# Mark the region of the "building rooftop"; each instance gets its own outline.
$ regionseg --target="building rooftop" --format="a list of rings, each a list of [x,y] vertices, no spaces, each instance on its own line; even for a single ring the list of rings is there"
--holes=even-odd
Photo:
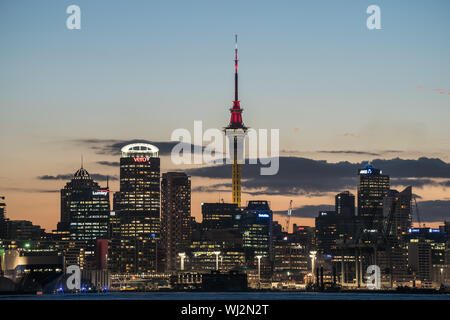
[[[145,143],[132,143],[134,144],[129,144],[121,148],[122,156],[123,157],[144,156],[154,157],[158,157],[159,152],[159,148],[153,145]]]

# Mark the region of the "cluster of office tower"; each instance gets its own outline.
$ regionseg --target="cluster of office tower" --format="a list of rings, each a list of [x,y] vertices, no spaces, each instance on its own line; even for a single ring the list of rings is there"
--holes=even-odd
[[[381,271],[381,279],[385,287],[412,286],[428,287],[438,285],[449,278],[449,253],[448,222],[438,229],[428,228],[421,225],[414,229],[412,222],[413,218],[420,220],[419,210],[410,186],[401,191],[391,189],[389,176],[369,164],[362,169],[358,170],[357,203],[355,207],[355,196],[348,191],[337,194],[335,198],[335,211],[321,211],[316,219],[315,226],[315,244],[314,259],[321,258],[321,263],[316,263],[315,278],[317,284],[321,286],[323,268],[328,269],[328,281],[345,286],[366,287],[366,267],[377,264]]]
[[[223,272],[235,271],[246,274],[249,282],[256,281],[272,285],[299,284],[321,287],[332,286],[365,287],[366,270],[369,265],[380,266],[383,285],[388,288],[405,285],[434,286],[449,280],[449,222],[438,229],[412,226],[412,219],[417,213],[411,186],[399,191],[391,189],[389,177],[370,165],[358,171],[357,196],[346,190],[335,196],[335,210],[320,211],[315,221],[315,227],[294,225],[290,228],[273,220],[273,213],[267,200],[254,200],[241,207],[234,203],[201,203],[202,222],[197,222],[191,215],[191,179],[185,172],[166,172],[161,174],[158,148],[150,144],[138,143],[123,147],[120,162],[120,189],[112,195],[108,185],[100,186],[82,166],[61,191],[61,215],[57,230],[47,234],[38,226],[23,228],[12,228],[20,222],[5,219],[6,201],[2,198],[0,209],[3,253],[16,250],[33,261],[33,256],[55,255],[46,265],[47,270],[60,271],[66,266],[75,264],[85,271],[101,271],[113,276],[128,275],[151,275],[164,278],[175,276],[177,282],[195,282],[203,274],[216,270]],[[1,267],[5,270],[8,258]]]
[[[245,208],[233,203],[202,203],[202,222],[198,223],[191,215],[191,179],[185,172],[167,172],[160,175],[160,160],[157,147],[149,144],[137,143],[123,147],[120,162],[120,189],[111,196],[109,186],[101,187],[90,176],[85,168],[80,168],[61,191],[61,220],[54,235],[59,238],[73,242],[75,250],[79,248],[79,256],[74,260],[66,262],[80,264],[83,269],[94,269],[106,266],[114,274],[168,273],[180,271],[181,263],[180,254],[184,255],[184,270],[208,271],[216,269],[225,270],[252,268],[256,265],[256,255],[261,257],[260,266],[270,266],[273,248],[272,230],[273,216],[268,201],[250,201]],[[109,201],[112,197],[112,209]],[[217,259],[221,262],[216,266]]]

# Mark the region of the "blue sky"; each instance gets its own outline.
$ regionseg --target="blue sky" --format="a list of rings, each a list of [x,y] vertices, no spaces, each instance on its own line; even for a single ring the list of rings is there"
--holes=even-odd
[[[448,1],[378,1],[382,15],[382,30],[369,31],[365,25],[367,7],[371,1],[77,1],[2,1],[0,25],[2,39],[0,84],[4,89],[0,97],[3,104],[15,107],[6,109],[6,117],[12,117],[11,127],[26,113],[33,115],[29,130],[46,127],[42,135],[55,136],[53,129],[74,128],[79,124],[72,119],[83,113],[95,119],[86,129],[89,134],[99,131],[109,137],[108,128],[124,122],[145,125],[152,117],[163,118],[172,125],[133,133],[156,135],[162,139],[168,137],[168,131],[199,118],[214,126],[223,125],[232,95],[232,65],[233,33],[239,33],[240,46],[241,100],[246,111],[245,118],[248,124],[256,127],[298,127],[313,130],[310,119],[322,119],[328,135],[343,125],[349,130],[356,129],[353,116],[370,114],[373,120],[385,119],[387,113],[413,125],[420,119],[426,127],[440,121],[436,114],[448,114],[449,97],[415,93],[416,86],[450,91],[450,42],[447,37],[450,26]],[[70,4],[80,5],[82,13],[82,30],[75,31],[65,29],[66,7]],[[125,108],[136,116],[122,117]],[[331,115],[326,120],[322,114]]]

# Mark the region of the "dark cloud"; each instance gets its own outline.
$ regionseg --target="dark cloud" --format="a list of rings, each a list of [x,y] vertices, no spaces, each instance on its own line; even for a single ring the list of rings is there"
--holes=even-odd
[[[401,150],[384,150],[383,153],[402,153],[405,151]]]
[[[143,139],[124,140],[108,139],[81,139],[79,140],[75,140],[76,143],[86,145],[93,150],[98,154],[120,156],[121,152],[121,148],[129,144],[136,143],[146,143],[154,145],[159,148],[159,154],[163,156],[166,155],[170,155],[173,148],[176,145],[181,142],[176,141],[164,142],[151,141]],[[192,154],[194,152],[194,145],[190,144],[186,144],[186,150],[190,149]]]
[[[265,194],[304,194],[322,192],[336,191],[354,186],[356,182],[355,174],[356,170],[350,162],[342,162],[338,164],[332,164],[325,161],[318,161],[304,158],[290,157],[280,157],[280,168],[278,174],[273,176],[264,176],[260,175],[260,166],[243,164],[243,186],[247,189],[254,189],[251,191],[260,191],[264,190]],[[229,178],[231,170],[230,165],[220,165],[187,170],[190,175],[195,176],[224,179]]]
[[[420,214],[421,222],[433,222],[450,221],[450,201],[440,200],[436,200],[434,201],[422,201],[418,202],[418,206]],[[292,214],[293,217],[308,218],[313,218],[317,217],[320,211],[334,210],[334,205],[320,204],[322,205],[308,205],[293,209]],[[417,212],[415,207],[413,207],[412,217],[413,221],[417,221]],[[287,210],[282,211],[275,211],[274,213],[283,215],[287,215]],[[419,195],[418,199],[421,197]]]
[[[231,183],[225,183],[221,184],[216,184],[209,186],[197,186],[191,189],[193,190],[190,191],[195,192],[202,192],[215,193],[219,193],[224,192],[229,193],[229,191],[231,187]]]
[[[358,138],[360,137],[360,135],[353,133],[347,133],[349,132],[345,133],[339,134],[337,136],[349,137]]]
[[[93,180],[102,181],[106,181],[108,179],[112,181],[114,181],[118,180],[118,177],[113,175],[114,176],[109,175],[99,174],[90,174],[90,175]]]
[[[4,189],[4,190],[13,191],[25,192],[32,193],[58,193],[61,191],[59,190],[49,189],[45,189],[27,188],[22,188],[13,187],[9,187]]]
[[[273,176],[260,176],[260,166],[243,164],[243,185],[247,192],[254,191],[263,194],[307,195],[356,189],[358,169],[363,168],[366,163],[355,163],[345,162],[331,163],[321,160],[315,160],[298,157],[279,157],[279,173]],[[425,158],[420,158],[416,160],[408,160],[397,158],[388,160],[373,160],[372,164],[392,177],[393,186],[408,185],[419,187],[426,185],[440,185],[444,187],[449,186],[450,182],[437,182],[432,178],[443,178],[450,179],[450,164],[439,159]],[[231,174],[230,165],[218,165],[187,170],[189,175],[194,176],[222,179],[229,179]]]
[[[422,188],[426,186],[434,186],[447,187],[450,185],[450,181],[438,181],[434,179],[430,178],[390,178],[390,183],[392,187],[399,186],[411,186],[417,188]]]
[[[61,174],[57,175],[48,175],[38,176],[37,179],[42,180],[69,180],[73,178],[73,174]]]
[[[359,155],[378,156],[381,154],[379,153],[367,152],[363,151],[359,151],[341,150],[333,150],[331,151],[317,151],[318,153],[333,154],[344,154]]]
[[[73,174],[60,174],[56,175],[48,175],[38,176],[37,179],[42,180],[70,180],[73,178]],[[90,174],[90,176],[93,180],[100,181],[106,181],[107,179],[112,180],[117,180],[119,179],[115,176],[110,176],[102,174]]]
[[[429,158],[423,157],[416,160],[412,160],[396,158],[388,160],[382,159],[377,159],[372,162],[374,166],[381,169],[392,177],[399,178],[450,178],[450,164],[436,158]]]
[[[418,202],[418,206],[421,219],[421,221],[426,222],[450,221],[450,200],[435,200],[433,201],[422,201]],[[418,217],[414,216],[416,211],[414,210],[413,218],[416,222]]]
[[[320,204],[322,205],[307,205],[292,209],[292,215],[293,217],[304,218],[313,218],[317,217],[320,211],[322,211],[335,210],[334,205]],[[274,211],[274,213],[283,215],[287,215],[287,210],[283,210],[285,211]]]
[[[220,184],[216,184],[209,186],[199,186],[192,188],[192,192],[196,192],[219,193],[229,193],[232,186],[231,183],[222,183]],[[260,191],[256,189],[252,189],[242,190],[242,194],[247,194],[252,196],[269,195],[280,195],[280,191],[274,190],[272,191],[265,188]],[[311,197],[314,196],[322,196],[324,193],[302,193],[303,195]]]
[[[98,161],[97,164],[103,165],[105,166],[118,167],[120,166],[120,162],[116,161]]]

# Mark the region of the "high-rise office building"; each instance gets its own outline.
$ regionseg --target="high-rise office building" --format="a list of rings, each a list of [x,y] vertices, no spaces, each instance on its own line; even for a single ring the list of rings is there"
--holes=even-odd
[[[80,241],[86,241],[88,246],[87,250],[94,250],[97,239],[109,238],[109,214],[110,210],[109,187],[101,188],[98,183],[92,179],[86,169],[82,167],[76,171],[73,177],[61,191],[61,223],[58,225],[60,230],[64,230],[69,231],[71,240]]]
[[[351,193],[349,191],[345,191],[340,193],[335,196],[335,206],[336,214],[342,216],[351,217],[355,216],[355,196]]]
[[[138,273],[158,271],[158,246],[160,234],[160,166],[159,149],[153,145],[142,143],[135,143],[124,146],[121,150],[122,154],[120,161],[120,191],[114,194],[114,211],[120,219],[120,230],[112,241],[110,256],[111,268],[114,272],[129,273]]]
[[[304,277],[309,271],[308,265],[309,255],[309,250],[301,244],[295,241],[295,238],[289,236],[284,239],[279,239],[274,241],[273,256],[274,254],[273,265],[273,279],[279,281],[287,280],[292,281],[303,281]]]
[[[390,183],[389,182],[389,176],[382,174],[381,170],[374,168],[372,164],[367,164],[363,169],[358,169],[358,216],[365,220],[364,223],[366,229],[379,229],[383,216],[383,201],[389,190]]]
[[[336,211],[320,211],[318,215],[315,220],[315,241],[319,252],[326,254],[330,254],[334,250],[336,250],[336,242],[339,237],[338,226],[341,217],[337,216]]]
[[[273,246],[272,235],[273,213],[269,206],[268,201],[262,200],[252,200],[254,201],[249,201],[247,207],[244,209],[241,226],[243,234],[243,246],[246,253],[248,263],[254,267],[256,264],[256,256],[261,256],[261,263],[270,264],[273,258],[272,253]]]
[[[412,187],[410,186],[399,192],[396,190],[389,190],[383,201],[383,215],[389,236],[395,237],[397,241],[402,242],[406,235],[412,224],[412,209],[411,205],[412,197]]]
[[[415,279],[422,281],[422,285],[430,285],[430,282],[434,282],[435,286],[439,287],[443,283],[447,282],[450,274],[450,266],[448,262],[448,257],[446,257],[446,252],[448,252],[448,248],[446,244],[446,239],[447,235],[443,228],[438,229],[432,228],[424,228],[410,228],[407,233],[408,243],[408,261],[410,269]]]
[[[166,264],[166,271],[173,271],[177,270],[177,262],[178,254],[185,251],[190,244],[191,234],[191,182],[189,176],[182,172],[167,172],[162,175],[161,190],[161,241],[164,252],[164,256]]]
[[[204,231],[220,229],[227,229],[237,227],[237,225],[241,219],[242,215],[242,210],[234,203],[202,203],[201,207],[202,213],[202,228]]]
[[[142,143],[137,143],[124,146],[121,150],[122,154],[120,161],[120,191],[115,193],[114,200],[115,210],[122,215],[127,214],[138,214],[142,213],[146,215],[159,218],[160,212],[160,159],[158,155],[159,149],[153,145]]]
[[[6,236],[6,225],[5,221],[6,203],[5,198],[4,196],[0,196],[0,239],[4,239]]]
[[[406,238],[408,231],[411,227],[411,211],[412,187],[407,187],[401,192],[394,190],[389,190],[383,201],[383,227],[381,228],[385,242],[384,249],[384,260],[382,254],[380,257],[380,267],[388,268],[390,271],[391,283],[408,283],[411,277],[408,268],[408,257],[407,240]]]
[[[299,226],[295,223],[293,226],[293,232],[291,236],[290,236],[293,240],[291,241],[298,243],[304,247],[307,248],[307,251],[311,250],[315,242],[314,240],[315,227],[307,226]]]
[[[450,247],[450,221],[445,221],[443,226],[441,227],[442,231],[446,234],[446,240],[449,244]]]
[[[431,284],[432,278],[432,263],[431,244],[423,240],[415,239],[408,244],[408,262],[412,273],[413,279],[422,281],[422,285],[427,286]]]
[[[82,167],[76,171],[73,177],[60,192],[61,196],[61,220],[58,224],[58,229],[57,233],[67,235],[67,247],[64,251],[65,258],[68,263],[77,264],[83,269],[92,269],[96,268],[95,260],[96,248],[96,243],[98,239],[107,239],[109,236],[109,214],[110,210],[109,187],[101,188],[99,184],[92,179],[87,170]]]

